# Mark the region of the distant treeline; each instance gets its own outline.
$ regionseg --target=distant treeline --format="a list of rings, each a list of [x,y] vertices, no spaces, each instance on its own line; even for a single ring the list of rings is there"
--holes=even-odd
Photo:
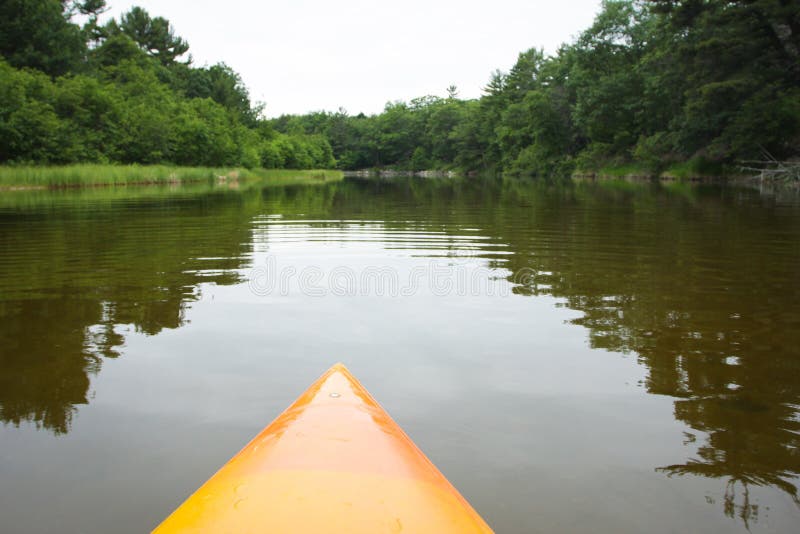
[[[191,166],[293,168],[332,168],[335,164],[330,146],[325,136],[301,133],[290,135],[276,132],[260,117],[261,107],[253,104],[238,74],[224,64],[195,68],[189,60],[180,60],[190,50],[186,41],[175,35],[171,23],[162,17],[151,17],[144,9],[135,7],[117,19],[101,25],[97,18],[107,9],[105,0],[66,1],[52,0],[3,0],[0,9],[0,163],[68,164],[81,162],[154,164],[165,163]]]
[[[273,122],[276,131],[324,135],[329,139],[340,166],[346,169],[390,166],[405,169],[454,168],[469,171],[494,171],[526,175],[549,175],[627,165],[653,174],[672,167],[687,173],[714,173],[728,165],[735,167],[743,160],[764,159],[766,152],[777,158],[800,157],[800,2],[796,0],[606,0],[592,26],[550,57],[535,48],[522,53],[509,72],[494,72],[480,100],[458,100],[454,86],[445,99],[431,96],[390,104],[377,116],[349,116],[343,112],[281,117]]]
[[[344,169],[392,167],[405,170],[446,169],[545,176],[629,165],[652,173],[675,167],[702,174],[768,156],[784,160],[800,156],[800,3],[796,0],[606,0],[593,25],[550,57],[535,48],[522,53],[509,72],[494,72],[481,99],[461,100],[452,86],[445,98],[429,96],[389,104],[378,116],[349,115],[343,110],[263,120],[261,106],[253,104],[239,76],[224,64],[198,68],[184,59],[190,46],[174,33],[169,21],[136,8],[102,26],[97,19],[106,8],[106,1],[5,0],[0,11],[0,163],[38,163],[109,162],[281,168],[337,167]]]

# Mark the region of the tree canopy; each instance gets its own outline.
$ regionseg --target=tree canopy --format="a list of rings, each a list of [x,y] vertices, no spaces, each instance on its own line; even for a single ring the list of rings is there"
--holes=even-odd
[[[226,64],[195,67],[187,56],[189,45],[165,18],[152,16],[139,6],[101,25],[100,17],[107,9],[105,0],[12,0],[0,6],[0,163],[27,163],[60,164],[82,162],[155,163],[216,166],[332,168],[335,164],[328,139],[318,135],[286,135],[274,131],[261,115],[263,105],[253,103],[239,74]]]
[[[445,88],[445,97],[427,96],[387,104],[383,112],[373,115],[321,111],[264,120],[262,104],[253,103],[241,77],[227,64],[192,66],[189,45],[167,20],[136,6],[116,20],[100,23],[106,0],[9,0],[0,5],[0,93],[0,162],[65,163],[79,161],[159,162],[258,165],[269,167],[332,166],[343,168],[450,169],[543,176],[634,164],[653,173],[687,162],[692,170],[719,169],[768,154],[780,159],[800,158],[800,4],[795,0],[605,0],[592,25],[551,55],[535,47],[521,53],[509,70],[492,72],[480,99],[462,100],[455,85]]]
[[[383,113],[369,117],[343,117],[316,113],[302,117],[285,117],[273,122],[275,128],[285,132],[287,125],[301,125],[307,133],[329,133],[335,123],[334,155],[344,168],[371,166],[416,169],[420,166],[544,176],[634,163],[655,173],[672,164],[689,162],[694,169],[715,168],[759,157],[766,151],[778,158],[800,157],[800,4],[793,0],[606,0],[592,25],[550,57],[535,47],[521,53],[508,72],[493,72],[479,100],[459,101],[451,91],[445,100],[431,97],[387,105]]]

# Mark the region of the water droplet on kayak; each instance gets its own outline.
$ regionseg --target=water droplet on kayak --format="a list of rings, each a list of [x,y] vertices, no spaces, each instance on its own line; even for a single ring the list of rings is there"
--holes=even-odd
[[[336,392],[333,392],[329,394],[330,397],[335,398],[339,398],[341,396],[340,394]]]

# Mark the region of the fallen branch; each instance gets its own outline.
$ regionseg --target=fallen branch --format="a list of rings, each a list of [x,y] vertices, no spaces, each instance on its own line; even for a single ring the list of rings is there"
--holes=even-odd
[[[740,169],[744,172],[750,172],[757,173],[757,177],[763,180],[778,181],[800,181],[800,161],[779,161],[766,150],[762,148],[761,151],[763,160],[744,160],[739,163],[748,165],[740,165]]]

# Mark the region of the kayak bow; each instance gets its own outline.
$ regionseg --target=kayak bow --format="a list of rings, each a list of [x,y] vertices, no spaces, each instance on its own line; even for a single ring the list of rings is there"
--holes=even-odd
[[[492,532],[487,524],[342,364],[336,364],[323,375],[284,412],[270,424],[168,517],[154,532],[161,534],[173,532],[241,532],[376,533],[381,532],[446,533]]]

